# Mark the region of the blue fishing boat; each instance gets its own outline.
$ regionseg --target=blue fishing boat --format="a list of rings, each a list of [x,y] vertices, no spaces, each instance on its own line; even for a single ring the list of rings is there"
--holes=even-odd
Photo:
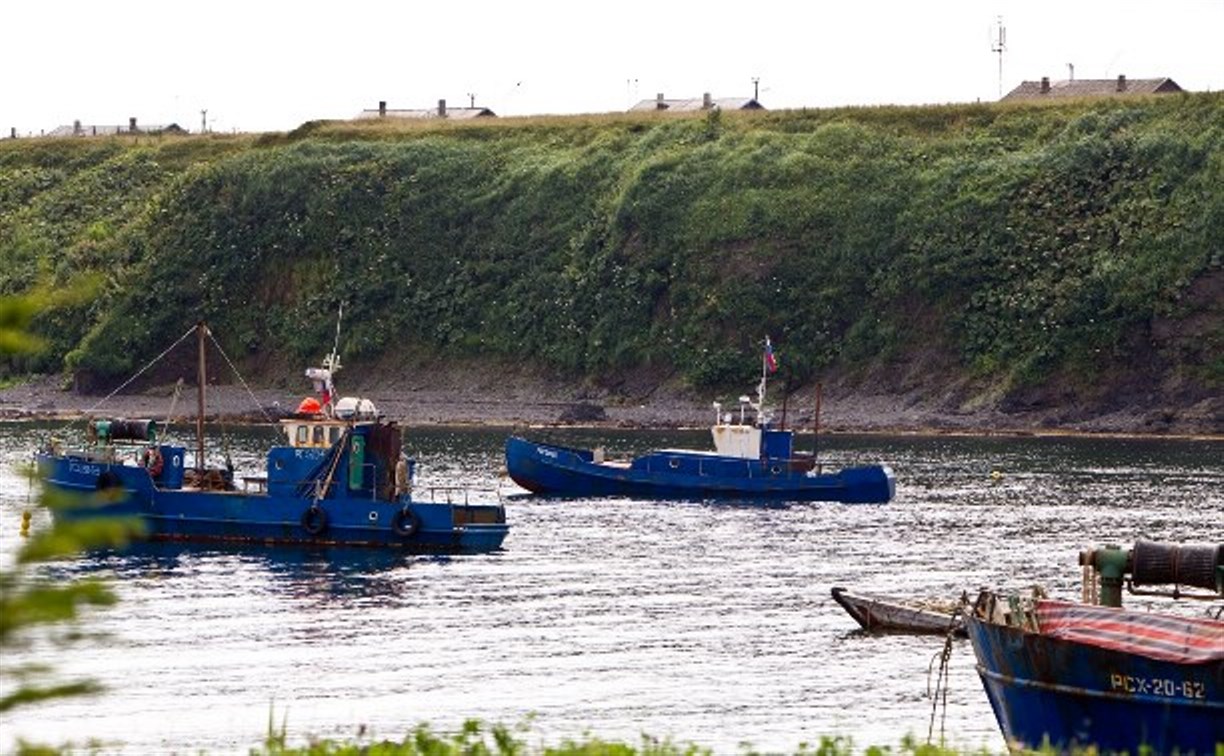
[[[1054,601],[1041,596],[1020,598],[983,591],[966,615],[965,623],[977,662],[977,669],[999,725],[1010,747],[1033,750],[1047,744],[1061,751],[1094,746],[1101,752],[1215,754],[1224,744],[1224,622],[1216,616],[1130,610],[1120,607],[1121,575],[1131,574],[1130,585],[1177,584],[1174,594],[1183,598],[1186,585],[1216,591],[1201,598],[1224,600],[1224,546],[1192,547],[1139,541],[1133,550],[1110,548],[1085,552],[1081,561],[1100,576],[1099,598],[1106,603]]]
[[[323,393],[322,404],[310,396],[297,411],[279,422],[283,440],[267,451],[265,468],[256,475],[236,476],[231,462],[211,467],[206,463],[203,434],[205,372],[203,359],[207,327],[199,323],[200,388],[195,455],[184,446],[159,440],[157,421],[90,419],[83,447],[71,448],[53,439],[36,455],[40,477],[51,490],[73,494],[74,505],[55,509],[58,517],[132,516],[140,519],[150,540],[386,547],[418,553],[476,553],[500,548],[509,530],[501,503],[473,503],[459,490],[436,489],[423,496],[413,490],[414,463],[402,453],[402,433],[395,423],[384,419],[370,400],[348,397],[334,400],[333,374],[340,368],[335,350],[322,367],[306,371]]]
[[[796,452],[794,430],[776,428],[766,401],[767,375],[777,366],[768,339],[756,401],[741,395],[738,417],[714,403],[715,422],[711,430],[716,451],[662,449],[628,460],[608,459],[602,449],[578,449],[511,436],[505,447],[507,474],[518,485],[537,494],[564,496],[624,496],[648,498],[678,498],[777,501],[832,501],[854,503],[887,503],[895,495],[895,478],[889,467],[878,465],[852,467],[833,472],[824,471],[814,455]]]

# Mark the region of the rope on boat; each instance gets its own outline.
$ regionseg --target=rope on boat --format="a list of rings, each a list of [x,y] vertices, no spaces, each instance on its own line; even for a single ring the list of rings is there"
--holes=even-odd
[[[154,365],[160,361],[188,337],[195,332],[195,326],[193,326],[169,347],[139,370],[126,381],[108,395],[84,412],[90,414],[123,390]]]
[[[316,478],[315,483],[315,490],[312,505],[317,507],[319,503],[326,495],[331,486],[334,475],[346,443],[348,443],[351,433],[351,429],[346,429],[338,444],[325,480],[321,489]]]
[[[269,423],[275,422],[265,410],[256,397],[221,345],[212,334],[211,329],[206,329],[206,333],[226,362],[245,390],[255,406],[259,408],[260,412]]]
[[[944,646],[932,659],[928,669],[928,676],[927,695],[932,697],[932,709],[928,732],[927,744],[932,744],[934,724],[937,709],[941,712],[940,717],[940,738],[939,745],[943,747],[945,740],[945,728],[950,667],[949,662],[952,655],[955,620],[961,611],[959,606],[953,613],[946,633]],[[931,673],[937,658],[939,662],[939,668],[936,675],[934,693],[931,688]]]

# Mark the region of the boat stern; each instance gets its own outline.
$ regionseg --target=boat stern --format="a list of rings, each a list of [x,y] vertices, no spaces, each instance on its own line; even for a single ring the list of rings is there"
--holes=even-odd
[[[896,481],[895,475],[890,467],[885,465],[869,465],[866,466],[846,468],[838,474],[844,486],[844,496],[841,500],[848,503],[887,503],[895,497]]]

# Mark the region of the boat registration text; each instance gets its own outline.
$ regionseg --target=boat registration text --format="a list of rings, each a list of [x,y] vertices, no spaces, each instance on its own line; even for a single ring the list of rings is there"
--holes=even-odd
[[[1178,681],[1166,678],[1149,678],[1114,673],[1110,674],[1110,691],[1115,692],[1121,692],[1130,694],[1149,695],[1195,699],[1206,699],[1205,686],[1202,681],[1188,680]]]

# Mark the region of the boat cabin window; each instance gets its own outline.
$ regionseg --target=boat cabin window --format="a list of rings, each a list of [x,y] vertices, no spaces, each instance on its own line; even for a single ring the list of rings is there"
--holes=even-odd
[[[309,427],[302,425],[297,427],[295,446],[306,446],[309,442]]]
[[[316,426],[313,430],[313,443],[320,446],[325,444],[325,428],[322,426]]]
[[[329,445],[333,445],[337,442],[340,437],[341,433],[341,428],[333,426],[334,427],[329,428],[328,434],[329,436]]]

